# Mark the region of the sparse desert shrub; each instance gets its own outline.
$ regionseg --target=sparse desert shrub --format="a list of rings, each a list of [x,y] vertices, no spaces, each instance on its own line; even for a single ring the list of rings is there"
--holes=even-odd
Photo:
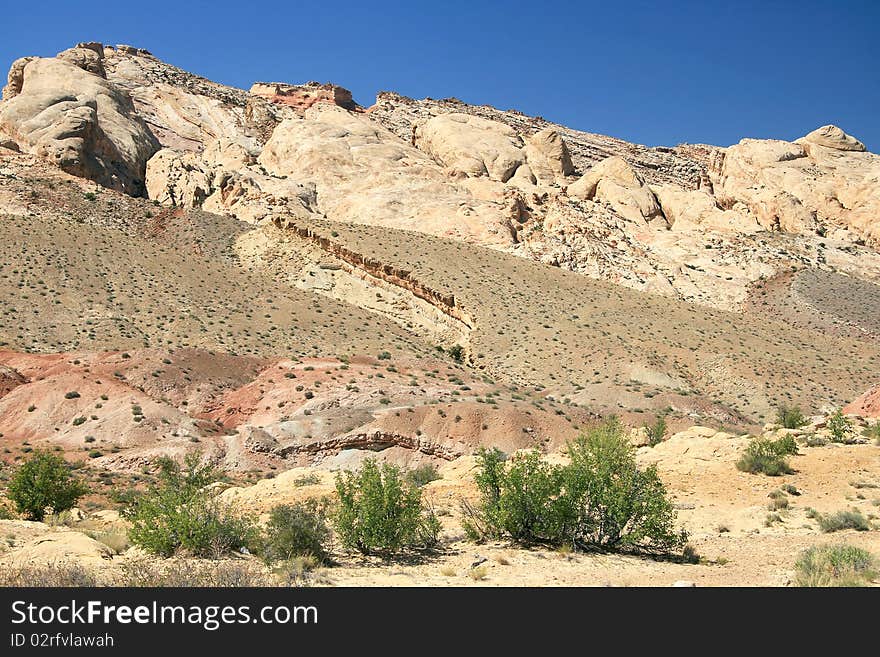
[[[46,509],[50,508],[56,514],[73,507],[80,498],[88,492],[87,486],[71,474],[72,467],[59,456],[47,452],[37,450],[15,471],[8,488],[8,496],[20,513],[24,514],[27,519],[41,521],[45,517]]]
[[[80,397],[80,393],[76,391],[69,391],[65,393],[64,397],[69,400],[71,399],[75,399]]]
[[[455,344],[447,349],[447,353],[457,362],[463,362],[464,356],[464,349],[462,345]]]
[[[827,420],[827,427],[831,434],[831,438],[832,442],[848,444],[853,442],[852,422],[843,414],[841,409],[837,409]]]
[[[328,523],[326,503],[322,501],[311,499],[297,504],[276,506],[271,510],[261,551],[261,555],[268,564],[291,560],[295,557],[310,555],[320,562],[327,561],[327,545],[331,536],[331,530]]]
[[[845,544],[837,545],[811,547],[800,554],[795,565],[797,587],[842,587],[865,586],[878,576],[878,561],[869,551]]]
[[[817,518],[819,525],[823,532],[829,533],[849,529],[855,529],[861,531],[866,531],[870,529],[868,521],[858,510],[844,510],[828,515],[822,515]]]
[[[807,422],[800,408],[796,406],[794,407],[789,407],[785,405],[780,405],[777,411],[777,420],[780,425],[787,429],[799,429],[807,424]]]
[[[772,477],[793,472],[786,458],[787,454],[797,453],[797,446],[791,435],[775,440],[757,438],[752,440],[736,465],[739,470],[753,474],[762,473]]]
[[[390,352],[386,351],[383,351],[378,354],[378,359],[381,360],[390,360],[392,356]]]
[[[436,466],[430,463],[425,463],[415,468],[411,469],[406,472],[406,477],[409,482],[420,488],[427,484],[440,478],[438,471]]]
[[[85,568],[78,562],[59,562],[47,565],[5,565],[0,570],[0,587],[96,587],[99,583],[93,572]]]
[[[4,500],[0,500],[0,520],[7,520],[14,519],[15,515],[13,511],[7,504]]]
[[[408,547],[433,547],[438,542],[440,525],[433,511],[423,503],[420,489],[408,481],[397,467],[387,464],[379,465],[371,459],[366,461],[358,471],[342,473],[336,477],[336,490],[340,501],[333,516],[333,523],[343,547],[357,550],[365,554],[379,554],[389,557]]]
[[[770,501],[767,508],[771,511],[777,511],[783,509],[787,509],[789,506],[789,501],[786,493],[780,490],[774,490],[769,495]]]
[[[320,476],[315,473],[309,473],[296,478],[293,483],[295,487],[301,487],[314,485],[319,484],[321,480]]]
[[[468,574],[471,579],[475,581],[481,581],[487,578],[489,569],[486,565],[481,565],[471,569]]]
[[[115,586],[132,587],[205,587],[218,588],[271,586],[276,584],[266,570],[255,561],[235,561],[225,560],[205,562],[196,562],[192,560],[172,559],[157,561],[147,558],[127,559],[121,563],[120,572],[111,583]]]
[[[237,515],[219,503],[216,496],[205,488],[217,479],[217,472],[210,465],[200,465],[198,454],[193,452],[185,456],[184,467],[169,458],[160,459],[159,482],[136,500],[126,513],[131,523],[129,538],[136,545],[151,553],[166,557],[180,551],[201,557],[218,557],[230,552],[252,547],[256,544],[258,535],[255,524],[250,517]]]
[[[869,438],[874,439],[877,444],[880,445],[880,420],[873,425],[865,429],[865,436]]]
[[[521,544],[540,543],[569,546],[586,550],[620,550],[662,554],[682,550],[688,535],[675,529],[675,512],[655,468],[639,469],[623,426],[615,417],[568,445],[570,464],[563,466],[551,465],[543,461],[536,452],[528,452],[506,461],[497,449],[479,451],[476,482],[482,496],[477,509],[465,507],[464,529],[470,537],[507,537]]]
[[[644,427],[647,433],[648,443],[652,447],[662,442],[667,430],[667,423],[664,415],[659,415],[652,425],[645,424]]]

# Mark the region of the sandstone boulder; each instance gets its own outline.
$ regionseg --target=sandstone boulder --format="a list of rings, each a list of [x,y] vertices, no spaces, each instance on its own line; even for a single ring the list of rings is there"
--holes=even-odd
[[[672,230],[677,231],[707,230],[723,232],[752,233],[759,231],[761,227],[750,213],[722,209],[718,207],[715,197],[701,190],[685,190],[669,185],[651,187]]]
[[[99,43],[81,43],[74,47],[61,52],[56,55],[56,58],[70,63],[88,72],[92,73],[101,77],[105,77],[105,72],[103,64],[104,54],[103,45]]]
[[[415,128],[414,144],[451,172],[453,176],[475,177],[486,176],[500,182],[507,182],[525,161],[526,157],[522,149],[523,142],[509,125],[468,114],[446,113],[432,118]]]
[[[851,151],[862,152],[866,151],[865,145],[857,139],[847,134],[839,127],[832,125],[826,125],[815,130],[799,140],[806,145],[816,145],[840,151]]]
[[[146,161],[158,148],[158,143],[141,118],[137,116],[130,98],[110,82],[63,60],[38,58],[25,63],[20,92],[0,106],[0,131],[9,135],[21,149],[46,159],[68,172],[92,180],[107,187],[135,195],[143,194]]]
[[[62,530],[43,534],[29,541],[20,547],[4,554],[2,558],[4,562],[16,565],[52,565],[76,562],[93,565],[112,558],[113,553],[108,546],[80,532]]]
[[[644,222],[662,216],[662,211],[653,193],[639,174],[621,157],[613,156],[598,163],[575,182],[568,186],[567,193],[572,197],[609,203],[616,212],[629,221]]]
[[[526,139],[525,152],[530,169],[539,182],[543,184],[551,184],[564,182],[566,178],[574,173],[574,169],[569,150],[563,138],[557,130],[550,128],[546,128]]]

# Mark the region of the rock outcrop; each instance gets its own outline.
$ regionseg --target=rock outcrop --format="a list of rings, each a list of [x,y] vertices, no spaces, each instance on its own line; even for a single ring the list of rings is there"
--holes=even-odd
[[[322,84],[314,81],[301,85],[294,85],[282,83],[273,83],[259,82],[252,85],[249,93],[253,96],[264,98],[271,103],[291,107],[300,115],[311,106],[317,103],[329,103],[350,110],[357,110],[358,106],[354,101],[350,91],[337,85],[329,84]]]
[[[615,156],[602,161],[568,187],[567,191],[570,196],[587,200],[594,200],[607,203],[621,216],[630,221],[643,222],[662,216],[662,211],[653,193],[639,174],[622,158]]]
[[[37,155],[54,163],[69,173],[87,178],[107,187],[135,195],[144,194],[144,173],[147,160],[159,148],[156,139],[136,112],[129,96],[104,78],[64,59],[72,60],[88,68],[101,59],[91,48],[75,48],[63,59],[37,58],[27,61],[21,71],[21,85],[16,93],[18,74],[11,72],[7,95],[12,96],[0,106],[0,131],[13,140],[20,150]]]
[[[314,186],[300,184],[285,177],[272,175],[256,164],[254,153],[244,144],[224,139],[209,142],[202,154],[163,148],[151,158],[146,168],[146,184],[149,197],[163,203],[235,216],[241,220],[256,223],[273,214],[282,214],[297,217],[311,213],[316,202]]]
[[[303,218],[314,215],[332,220],[416,231],[475,243],[643,290],[727,309],[739,309],[759,280],[799,267],[828,267],[873,282],[880,270],[880,158],[838,127],[826,125],[795,141],[745,139],[728,149],[702,144],[648,147],[552,124],[545,119],[449,99],[415,100],[383,91],[371,108],[360,108],[345,88],[330,84],[255,83],[248,92],[217,84],[163,62],[141,48],[84,43],[48,59],[24,57],[12,63],[0,110],[0,146],[48,157],[70,172],[130,193],[145,193],[162,204],[201,208],[254,223],[277,217]]]

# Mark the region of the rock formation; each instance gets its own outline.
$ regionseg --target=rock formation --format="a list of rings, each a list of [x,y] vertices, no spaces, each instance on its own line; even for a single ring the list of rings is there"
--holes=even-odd
[[[135,195],[143,194],[146,160],[159,148],[156,139],[136,112],[130,97],[100,75],[100,56],[92,48],[78,47],[65,52],[62,58],[33,58],[21,68],[21,85],[17,66],[13,65],[0,113],[0,132],[4,133],[23,151],[35,154],[57,164],[66,171],[87,178],[105,186]]]
[[[46,157],[73,173],[133,194],[143,193],[163,204],[202,208],[253,223],[308,216],[408,230],[472,242],[639,289],[722,308],[741,308],[757,281],[788,271],[793,265],[829,268],[876,283],[880,269],[880,158],[838,127],[826,125],[795,141],[745,139],[728,149],[701,144],[651,148],[554,124],[543,119],[451,99],[419,101],[383,91],[366,111],[355,103],[348,90],[333,84],[254,83],[249,92],[217,84],[165,63],[140,48],[83,43],[49,59],[26,57],[12,63],[0,110],[0,145]]]

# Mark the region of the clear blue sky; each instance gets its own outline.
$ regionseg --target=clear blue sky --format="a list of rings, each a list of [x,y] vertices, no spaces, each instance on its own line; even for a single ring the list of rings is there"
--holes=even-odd
[[[378,90],[393,90],[415,98],[455,96],[468,102],[516,109],[574,127],[652,145],[700,142],[728,145],[745,136],[793,139],[825,123],[836,123],[865,142],[872,151],[880,150],[880,1],[855,2],[715,0],[563,2],[554,0],[364,2],[316,0],[301,2],[127,0],[99,2],[11,2],[3,9],[0,67],[28,53],[49,56],[82,40],[143,46],[165,61],[220,82],[248,89],[252,81],[331,81],[351,89],[357,102],[370,106]]]

